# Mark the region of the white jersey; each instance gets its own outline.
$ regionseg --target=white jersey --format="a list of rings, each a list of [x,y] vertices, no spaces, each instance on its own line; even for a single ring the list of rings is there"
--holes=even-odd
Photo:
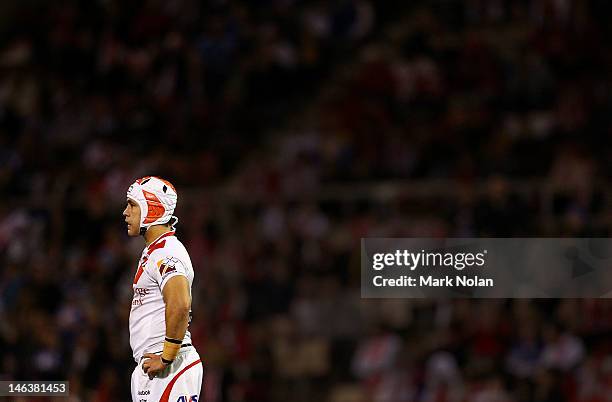
[[[190,293],[194,275],[192,264],[189,256],[183,244],[174,236],[174,232],[167,232],[162,235],[152,242],[143,251],[133,283],[134,295],[129,319],[130,341],[134,359],[138,363],[144,353],[156,353],[162,351],[165,338],[165,305],[162,292],[165,285],[170,278],[178,275],[182,275],[188,278]],[[191,343],[191,336],[187,330],[182,344]]]

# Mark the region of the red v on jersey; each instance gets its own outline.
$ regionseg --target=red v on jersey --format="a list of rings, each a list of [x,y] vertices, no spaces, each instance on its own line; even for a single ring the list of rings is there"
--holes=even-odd
[[[165,240],[161,241],[164,238],[175,234],[174,230],[163,234],[155,240],[147,247],[147,251],[144,257],[142,258],[135,276],[133,284],[136,284],[140,278],[143,272],[149,257],[153,251],[163,248],[167,242]]]
[[[139,266],[136,274],[134,280],[133,284],[136,284],[140,278],[144,271],[144,267],[146,264],[148,260],[148,255],[145,255],[145,256],[142,260],[141,264]]]

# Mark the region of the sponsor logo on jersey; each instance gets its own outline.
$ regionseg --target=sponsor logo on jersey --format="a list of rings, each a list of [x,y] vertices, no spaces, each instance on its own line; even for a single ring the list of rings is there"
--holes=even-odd
[[[196,395],[186,396],[188,395],[183,395],[178,398],[176,402],[198,402],[198,396]]]
[[[176,258],[170,257],[167,258],[158,262],[159,272],[162,277],[169,273],[176,272],[176,265],[181,262]]]
[[[150,390],[140,390],[142,391],[138,391],[138,395],[150,395]]]
[[[149,289],[145,288],[134,287],[134,294],[132,304],[133,308],[135,306],[141,306],[143,303],[142,298],[148,294],[149,294]]]

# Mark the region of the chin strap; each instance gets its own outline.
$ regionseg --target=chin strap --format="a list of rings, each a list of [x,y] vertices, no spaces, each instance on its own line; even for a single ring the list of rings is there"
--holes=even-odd
[[[170,228],[174,231],[176,230],[176,226],[179,221],[179,218],[173,215],[172,215],[169,222],[173,220],[174,220],[174,222],[170,224]],[[139,235],[144,236],[146,232],[148,229],[148,227],[140,227]]]
[[[174,220],[174,222],[170,224],[171,229],[175,231],[176,230],[176,226],[179,221],[179,218],[173,215],[171,216],[171,220]]]

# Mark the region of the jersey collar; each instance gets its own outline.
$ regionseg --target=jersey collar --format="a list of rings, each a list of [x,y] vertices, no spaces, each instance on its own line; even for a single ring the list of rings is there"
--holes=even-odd
[[[153,246],[155,245],[164,238],[171,236],[175,234],[175,231],[171,231],[164,233],[157,238],[149,244],[146,248],[148,250]]]

